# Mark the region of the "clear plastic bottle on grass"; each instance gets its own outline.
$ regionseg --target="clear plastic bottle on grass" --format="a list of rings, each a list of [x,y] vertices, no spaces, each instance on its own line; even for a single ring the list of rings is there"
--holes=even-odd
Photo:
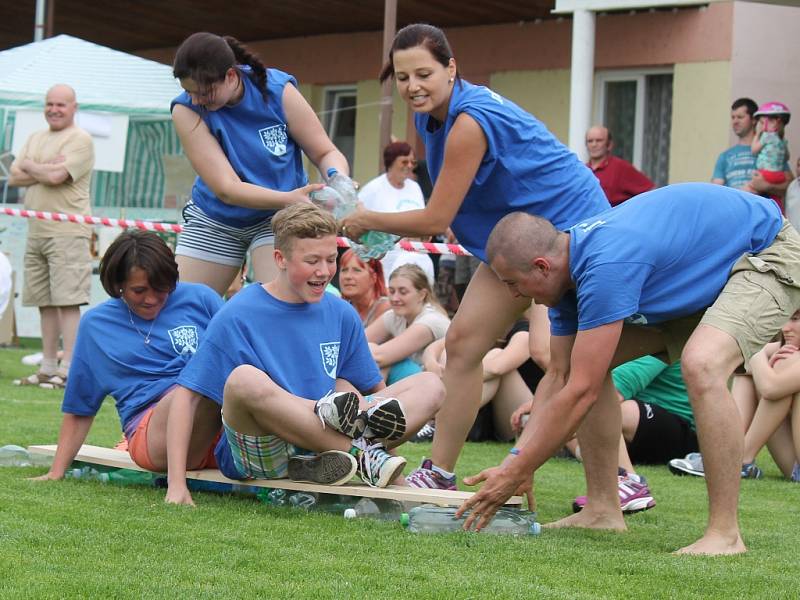
[[[397,500],[373,498],[363,497],[356,502],[352,508],[349,508],[344,511],[344,517],[348,519],[357,518],[369,518],[377,520],[392,521],[396,521],[409,510],[409,506]]]
[[[412,509],[401,518],[401,522],[411,532],[428,534],[453,532],[462,531],[466,516],[455,518],[456,507],[440,507],[426,504]],[[541,531],[541,526],[535,519],[537,513],[506,508],[500,508],[490,523],[481,531],[486,533],[512,535],[538,535]]]
[[[119,469],[106,473],[100,473],[98,480],[104,483],[108,483],[116,485],[125,486],[137,485],[140,486],[150,486],[154,485],[155,474],[148,471],[142,471],[126,469]]]
[[[29,453],[25,448],[15,445],[6,445],[0,448],[0,467],[27,467],[32,465],[31,455]]]
[[[261,502],[269,506],[295,508],[309,511],[330,513],[342,515],[346,510],[354,506],[356,498],[334,494],[321,494],[288,490],[277,488],[271,489],[263,488],[258,491],[257,496]]]
[[[101,475],[107,475],[107,473],[102,473],[96,469],[88,465],[82,466],[74,466],[65,472],[64,477],[68,479],[96,481],[99,481]]]

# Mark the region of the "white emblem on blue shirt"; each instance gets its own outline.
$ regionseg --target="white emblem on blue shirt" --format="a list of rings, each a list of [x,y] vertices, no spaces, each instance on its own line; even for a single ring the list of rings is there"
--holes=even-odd
[[[635,325],[647,325],[648,323],[646,316],[640,313],[636,313],[624,319],[624,323]]]
[[[262,143],[266,149],[275,156],[281,156],[285,154],[287,150],[287,144],[288,138],[285,124],[281,124],[258,130]]]
[[[334,379],[336,378],[338,363],[338,359],[340,347],[340,342],[320,343],[320,349],[323,367],[328,376]]]
[[[601,219],[591,223],[585,222],[578,224],[577,227],[581,229],[586,233],[599,226],[606,224],[606,221]]]
[[[184,325],[168,330],[168,333],[174,349],[178,355],[193,354],[197,351],[199,340],[196,325]]]

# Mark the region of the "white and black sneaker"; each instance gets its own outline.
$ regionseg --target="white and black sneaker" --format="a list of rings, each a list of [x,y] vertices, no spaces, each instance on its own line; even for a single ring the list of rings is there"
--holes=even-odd
[[[435,434],[435,421],[430,421],[424,425],[413,437],[409,439],[410,442],[415,443],[431,442]]]
[[[395,398],[380,398],[363,413],[366,426],[363,432],[363,437],[370,439],[395,440],[400,439],[406,433],[406,417],[400,401]]]
[[[702,455],[698,452],[686,454],[686,458],[676,458],[669,461],[668,464],[669,469],[673,474],[680,475],[689,475],[705,477]]]
[[[382,488],[391,484],[395,479],[401,475],[406,464],[405,458],[388,453],[384,445],[364,438],[353,439],[353,445],[357,450],[358,475],[369,486]]]
[[[366,415],[359,412],[359,398],[357,394],[350,391],[340,392],[330,391],[316,402],[314,411],[321,420],[323,427],[327,426],[351,438],[361,437],[366,425]]]
[[[313,455],[296,455],[289,458],[288,463],[288,478],[294,481],[315,483],[335,486],[345,484],[353,478],[358,468],[358,464],[354,456],[350,453],[336,450],[332,450]]]

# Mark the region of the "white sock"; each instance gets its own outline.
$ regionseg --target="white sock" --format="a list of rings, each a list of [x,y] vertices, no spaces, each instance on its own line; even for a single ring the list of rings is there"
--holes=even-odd
[[[444,478],[451,479],[455,477],[455,473],[449,472],[440,468],[435,465],[432,465],[432,470],[437,473],[443,476]]]
[[[55,358],[43,358],[40,365],[40,372],[46,375],[55,375],[57,371],[58,367],[58,360]]]

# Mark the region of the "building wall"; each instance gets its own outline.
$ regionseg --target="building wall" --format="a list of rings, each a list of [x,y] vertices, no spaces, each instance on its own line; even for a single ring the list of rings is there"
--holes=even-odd
[[[752,97],[758,104],[770,101],[781,101],[800,114],[800,86],[797,79],[797,65],[800,52],[800,8],[736,1],[734,9],[733,34],[734,44],[732,63],[731,100],[744,96]],[[786,130],[791,154],[794,158],[792,167],[795,171],[796,160],[800,153],[800,119],[797,114]],[[735,143],[731,134],[729,143]]]
[[[691,146],[701,122],[696,113],[693,121],[689,102],[692,97],[710,99],[705,111],[722,111],[712,117],[713,131],[708,131],[706,143],[713,147],[714,155],[724,146],[728,130],[727,114],[730,103],[730,80],[725,89],[725,102],[719,102],[719,88],[709,89],[699,73],[707,71],[715,82],[721,79],[720,65],[731,60],[734,12],[741,12],[737,2],[720,2],[698,8],[598,15],[597,20],[595,65],[597,70],[675,66],[676,113],[673,117],[673,131],[681,134],[672,141],[671,179],[698,178],[707,179],[705,157],[699,162],[687,159],[706,151],[703,146]],[[568,139],[569,73],[572,20],[568,16],[544,21],[447,29],[446,33],[453,49],[461,75],[474,82],[487,84],[540,118],[557,137],[564,141]],[[313,84],[312,96],[325,85],[353,84],[358,88],[358,105],[368,105],[379,100],[377,75],[381,68],[381,32],[363,32],[354,34],[329,35],[248,43],[268,64],[292,73],[300,82]],[[357,116],[355,176],[364,182],[376,173],[380,152],[378,137],[378,106],[363,106]],[[392,131],[399,139],[410,138],[408,111],[399,104],[396,95]],[[140,53],[148,58],[170,63],[175,48],[162,48]],[[701,91],[692,90],[693,85],[701,85]],[[323,108],[320,102],[312,105],[318,110]]]
[[[570,73],[568,69],[557,70],[523,71],[515,71],[496,73],[492,75],[490,85],[494,90],[513,101],[542,121],[553,134],[566,144],[568,139]]]
[[[673,107],[671,131],[669,182],[674,183],[686,181],[710,181],[717,155],[728,146],[731,70],[729,61],[715,61],[715,62],[675,64],[673,78]]]

